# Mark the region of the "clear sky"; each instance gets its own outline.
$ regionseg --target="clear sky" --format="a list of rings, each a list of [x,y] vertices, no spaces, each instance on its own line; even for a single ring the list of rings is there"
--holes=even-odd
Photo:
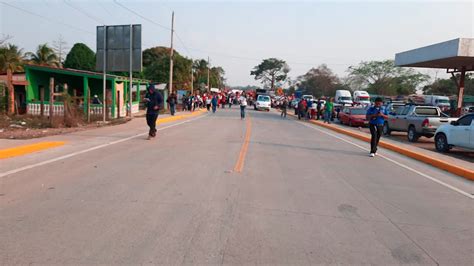
[[[109,25],[138,23],[143,25],[143,48],[160,45],[169,47],[170,37],[171,11],[175,10],[175,28],[179,38],[175,38],[175,46],[179,53],[194,58],[211,58],[211,64],[224,67],[229,85],[259,84],[249,74],[251,69],[264,58],[277,57],[287,61],[291,69],[289,75],[293,78],[303,74],[312,67],[325,63],[339,76],[346,76],[348,66],[355,65],[361,61],[393,59],[395,53],[455,38],[474,36],[474,1],[455,2],[451,1],[371,1],[367,2],[353,1],[191,1],[143,1],[117,0],[118,4],[111,0],[98,1],[84,0],[36,0],[22,1],[0,0],[0,34],[14,36],[10,41],[30,52],[40,43],[52,43],[61,33],[70,47],[77,42],[83,42],[95,50],[95,34],[96,26],[104,23]],[[431,75],[445,76],[444,71],[420,70]],[[143,18],[128,11],[119,4],[139,13]],[[8,5],[23,9],[18,10]]]

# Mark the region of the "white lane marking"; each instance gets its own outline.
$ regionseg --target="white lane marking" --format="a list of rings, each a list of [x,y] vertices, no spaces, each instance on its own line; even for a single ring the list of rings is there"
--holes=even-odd
[[[376,156],[381,157],[399,166],[415,173],[443,186],[461,194],[471,199],[474,199],[474,195],[471,194],[453,186],[446,183],[431,176],[421,172],[408,166],[404,164],[387,157],[383,155],[378,155]],[[343,141],[359,148],[366,151],[370,150],[353,142],[343,138],[331,133],[327,132],[316,127],[302,122],[297,122],[303,125],[312,129],[316,130],[333,137],[339,139]]]
[[[48,164],[69,158],[82,154],[116,144],[130,140],[138,137],[147,135],[149,133],[142,133],[114,141],[96,146],[83,150],[75,152],[58,157],[41,162],[34,164],[29,165],[8,171],[6,172],[0,173],[0,178],[6,177],[6,176],[30,169]],[[193,119],[187,120],[181,122],[157,129],[157,131],[161,131],[173,127],[197,120],[209,115],[206,114]]]

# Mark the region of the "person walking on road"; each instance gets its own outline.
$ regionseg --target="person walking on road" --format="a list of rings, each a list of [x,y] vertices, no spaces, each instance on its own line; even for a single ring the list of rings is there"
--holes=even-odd
[[[281,104],[281,116],[282,118],[286,118],[287,114],[288,100],[287,98],[284,98]]]
[[[240,107],[241,113],[241,119],[245,119],[245,110],[247,106],[247,101],[246,96],[243,92],[242,94],[239,98]]]
[[[212,98],[211,97],[209,94],[206,99],[206,107],[208,112],[210,111]]]
[[[188,102],[188,97],[185,95],[183,95],[181,102],[182,100],[182,110],[183,112],[187,110]]]
[[[334,108],[334,104],[333,103],[334,99],[332,98],[331,98],[326,102],[325,109],[324,122],[330,124],[330,122],[332,118]]]
[[[373,158],[376,154],[379,141],[382,134],[382,131],[385,120],[388,118],[386,111],[382,106],[383,102],[382,98],[379,97],[375,99],[374,105],[368,109],[366,114],[366,118],[369,122],[369,126],[371,134],[371,148],[369,156]]]
[[[307,108],[305,109],[307,109],[306,112],[306,120],[309,120],[311,117],[311,112],[313,103],[312,99],[309,99],[309,97],[306,101]]]
[[[156,137],[156,121],[158,117],[160,107],[163,102],[163,99],[160,93],[155,89],[154,85],[150,85],[148,88],[148,91],[145,97],[146,105],[147,109],[146,113],[146,117],[147,125],[148,125],[150,129],[149,130],[148,141],[152,138]]]
[[[306,100],[305,99],[301,99],[298,104],[298,118],[300,121],[302,117],[305,117],[306,113],[306,108],[307,108],[306,104]]]
[[[216,95],[214,95],[211,101],[212,108],[212,112],[215,113],[218,105],[218,99]]]
[[[317,105],[316,108],[317,109],[316,112],[317,110],[316,117],[317,117],[316,120],[320,120],[322,109],[322,103],[321,99],[318,99]]]
[[[175,93],[173,93],[168,97],[167,102],[169,105],[171,115],[174,116],[175,114],[176,108],[177,98]]]

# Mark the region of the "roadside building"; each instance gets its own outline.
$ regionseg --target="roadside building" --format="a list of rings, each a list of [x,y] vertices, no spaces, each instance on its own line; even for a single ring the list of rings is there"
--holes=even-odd
[[[92,100],[95,94],[103,102],[103,73],[80,70],[55,68],[46,66],[26,65],[24,68],[24,73],[15,73],[12,78],[12,82],[15,89],[15,104],[18,109],[18,113],[23,114],[40,115],[41,111],[41,103],[43,102],[45,115],[49,113],[50,102],[50,78],[54,78],[54,92],[58,93],[63,92],[67,89],[68,94],[74,98],[76,104],[82,108],[85,115],[89,109],[92,115],[102,115],[103,109],[102,104],[93,104]],[[130,82],[128,77],[107,74],[106,79],[106,105],[108,109],[108,117],[113,118],[124,117],[127,113],[128,106],[129,90],[132,89],[132,113],[139,113],[139,105],[142,101],[143,93],[139,93],[145,90],[150,81],[141,79],[133,79],[133,85],[130,87]],[[60,101],[54,101],[54,113],[59,115],[64,112],[64,104]],[[0,78],[6,81],[6,74]]]

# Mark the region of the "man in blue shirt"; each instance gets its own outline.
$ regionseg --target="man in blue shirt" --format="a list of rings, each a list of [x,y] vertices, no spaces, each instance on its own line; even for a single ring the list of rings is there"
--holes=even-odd
[[[385,119],[387,119],[386,110],[382,106],[383,100],[379,97],[375,99],[374,106],[370,107],[367,111],[366,118],[369,122],[369,126],[371,134],[371,144],[370,157],[374,157],[376,154],[379,141],[382,134],[382,131]]]

